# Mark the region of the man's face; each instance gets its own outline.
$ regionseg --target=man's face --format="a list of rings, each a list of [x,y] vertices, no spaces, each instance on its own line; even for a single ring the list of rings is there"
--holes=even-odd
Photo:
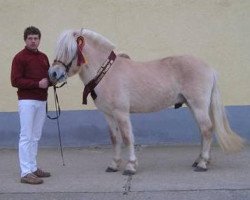
[[[32,50],[37,50],[40,43],[39,35],[28,35],[25,41],[26,45],[26,47]]]

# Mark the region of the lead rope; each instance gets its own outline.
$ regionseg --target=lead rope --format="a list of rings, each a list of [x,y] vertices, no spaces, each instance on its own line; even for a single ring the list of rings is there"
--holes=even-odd
[[[46,108],[47,116],[49,119],[54,120],[56,119],[57,123],[58,134],[59,140],[60,149],[62,161],[63,166],[65,166],[64,158],[63,153],[62,141],[61,137],[61,133],[59,119],[61,112],[60,106],[59,103],[58,96],[56,90],[56,89],[61,87],[66,84],[66,82],[61,85],[62,86],[56,87],[55,85],[53,86],[54,92],[55,107],[56,111],[56,116],[54,117],[49,116],[48,111],[48,104],[46,104]]]

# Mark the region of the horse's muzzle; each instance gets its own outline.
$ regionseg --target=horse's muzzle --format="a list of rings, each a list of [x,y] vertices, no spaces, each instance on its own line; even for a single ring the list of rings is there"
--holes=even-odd
[[[52,68],[50,68],[48,72],[50,80],[54,85],[58,83],[66,81],[67,75],[66,73],[59,70],[59,71]]]

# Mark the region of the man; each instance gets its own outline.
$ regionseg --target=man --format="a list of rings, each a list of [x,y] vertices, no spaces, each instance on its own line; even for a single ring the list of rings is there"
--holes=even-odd
[[[42,130],[46,116],[46,110],[47,92],[49,84],[48,74],[49,62],[46,55],[38,50],[38,47],[40,43],[41,35],[40,31],[37,27],[30,26],[25,29],[24,34],[25,48],[15,55],[12,63],[11,76],[11,82],[12,86],[17,88],[19,114],[21,127],[19,141],[19,159],[21,171],[21,183],[35,184],[39,184],[43,183],[43,177],[50,177],[50,172],[45,172],[37,167],[36,159],[38,148],[38,142],[41,138]]]

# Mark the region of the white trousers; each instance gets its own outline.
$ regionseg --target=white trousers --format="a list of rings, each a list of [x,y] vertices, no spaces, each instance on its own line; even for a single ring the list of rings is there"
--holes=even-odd
[[[38,143],[41,137],[42,131],[46,116],[46,101],[30,100],[19,100],[18,102],[20,122],[21,130],[20,128],[19,147],[19,158],[21,173],[21,177],[22,177],[37,170],[37,164],[36,160],[38,148]]]

